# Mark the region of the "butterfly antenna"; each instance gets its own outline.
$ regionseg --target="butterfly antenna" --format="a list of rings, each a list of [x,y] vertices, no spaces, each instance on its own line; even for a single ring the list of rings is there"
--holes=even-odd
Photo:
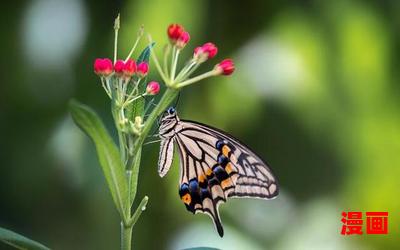
[[[152,98],[147,105],[146,109],[145,107],[145,112],[143,113],[147,114],[148,110],[149,112],[150,107],[154,105],[155,107],[156,105],[154,102],[154,98]]]
[[[159,142],[162,140],[152,140],[154,141],[150,141],[143,144],[144,146],[147,145]]]

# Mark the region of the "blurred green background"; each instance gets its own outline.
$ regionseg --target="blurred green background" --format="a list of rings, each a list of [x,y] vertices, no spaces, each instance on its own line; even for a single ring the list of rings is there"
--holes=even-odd
[[[160,179],[157,173],[158,144],[146,145],[139,180],[139,198],[146,194],[150,197],[149,205],[134,230],[133,249],[180,249],[199,246],[212,246],[224,249],[394,249],[400,245],[400,203],[399,198],[400,122],[399,101],[400,1],[292,1],[183,1],[141,0],[133,1],[33,0],[2,3],[1,20],[0,129],[0,226],[13,230],[55,249],[119,249],[119,220],[96,157],[94,147],[89,140],[72,122],[67,109],[67,101],[73,97],[93,107],[113,130],[109,102],[92,68],[94,57],[112,57],[114,17],[121,11],[120,53],[125,57],[142,23],[157,43],[156,49],[159,54],[166,39],[166,26],[171,23],[182,23],[192,38],[181,58],[188,58],[196,46],[212,40],[219,48],[218,56],[199,70],[206,71],[224,57],[233,57],[238,70],[230,77],[216,77],[183,90],[178,109],[181,117],[206,123],[229,132],[245,142],[270,164],[281,185],[281,195],[273,201],[235,199],[220,207],[226,236],[220,240],[208,216],[188,213],[178,196],[178,164],[174,166],[166,178]],[[389,235],[341,236],[341,211],[389,211]],[[152,79],[159,80],[153,67]],[[9,249],[1,243],[0,249]]]

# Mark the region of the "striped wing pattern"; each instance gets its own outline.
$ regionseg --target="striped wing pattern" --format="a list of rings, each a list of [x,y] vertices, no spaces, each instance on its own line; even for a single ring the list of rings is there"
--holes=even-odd
[[[230,198],[239,197],[248,197],[266,199],[271,199],[278,195],[278,185],[276,179],[267,165],[254,153],[236,139],[221,131],[203,124],[190,121],[179,121],[178,124],[180,128],[172,137],[162,140],[159,163],[159,171],[161,176],[165,175],[171,164],[173,151],[172,140],[176,143],[180,158],[180,166],[181,170],[179,194],[187,209],[193,213],[199,212],[208,214],[213,220],[215,226],[220,236],[223,237],[223,229],[220,218],[218,209],[219,205],[225,202]]]
[[[172,165],[174,148],[174,143],[173,138],[169,138],[161,140],[160,148],[160,152],[163,152],[159,154],[159,161],[158,159],[159,164],[158,165],[159,167],[158,171],[161,177],[165,176],[165,175],[168,171]]]

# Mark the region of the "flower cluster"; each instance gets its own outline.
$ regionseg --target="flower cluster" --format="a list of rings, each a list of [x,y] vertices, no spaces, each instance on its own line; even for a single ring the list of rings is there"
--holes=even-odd
[[[130,106],[138,100],[145,97],[158,94],[160,90],[160,84],[154,81],[147,83],[146,87],[142,87],[149,72],[149,65],[147,60],[134,61],[131,57],[142,34],[142,29],[135,43],[126,60],[118,59],[115,46],[114,62],[107,58],[97,58],[94,63],[94,72],[100,77],[103,87],[110,98],[120,110],[116,119],[121,126],[121,130],[128,131],[130,126],[132,131],[136,134],[140,133],[139,118],[143,121],[142,117],[137,118],[131,117],[126,118],[126,114],[127,110],[131,110]],[[190,35],[180,24],[170,24],[167,29],[167,34],[170,42],[167,46],[164,55],[162,68],[156,56],[152,51],[153,44],[151,40],[148,47],[150,55],[153,57],[157,70],[168,88],[179,89],[209,77],[220,75],[231,75],[235,69],[232,59],[225,59],[218,63],[209,71],[193,77],[191,76],[199,67],[203,63],[216,57],[218,53],[218,48],[214,43],[208,42],[194,48],[192,56],[182,68],[177,73],[178,61],[180,53],[186,46],[190,40]],[[117,34],[119,27],[119,23],[116,23],[115,29]],[[125,124],[129,124],[127,130]]]
[[[121,60],[117,60],[113,66],[111,60],[107,58],[102,59],[100,58],[96,58],[94,64],[94,72],[101,77],[103,82],[105,78],[106,84],[105,89],[111,99],[111,94],[112,88],[109,86],[110,82],[108,77],[113,75],[119,80],[123,80],[125,84],[129,84],[129,80],[135,76],[138,78],[132,81],[134,85],[138,85],[141,79],[147,76],[149,70],[149,66],[147,62],[141,62],[138,64],[132,59],[128,59],[125,61]],[[142,96],[147,94],[150,95],[154,95],[158,93],[158,91],[153,91],[149,92],[145,92]],[[137,86],[133,89],[137,91]],[[158,83],[153,81],[152,84]]]
[[[117,53],[114,54],[114,62],[108,58],[97,58],[94,62],[94,71],[100,78],[103,88],[112,101],[114,107],[119,111],[114,113],[115,117],[114,118],[119,126],[120,130],[127,133],[132,132],[139,135],[141,126],[138,122],[143,117],[129,117],[129,111],[138,100],[146,97],[158,94],[160,90],[160,86],[158,82],[152,81],[148,82],[146,86],[142,86],[146,83],[146,77],[149,72],[149,65],[148,60],[135,61],[131,57],[141,37],[141,33],[139,33],[138,37],[131,51],[125,60],[117,59]]]
[[[106,77],[110,76],[114,73],[115,76],[119,78],[123,78],[127,81],[136,75],[139,80],[147,76],[149,69],[149,64],[146,62],[141,62],[138,64],[132,59],[128,59],[125,61],[121,60],[117,60],[113,65],[111,60],[107,58],[96,58],[94,64],[94,72],[101,77]]]
[[[235,69],[232,59],[224,59],[211,70],[207,72],[194,77],[190,78],[192,74],[196,71],[201,64],[215,57],[218,52],[218,48],[214,43],[208,42],[195,48],[192,57],[178,73],[176,73],[180,51],[187,45],[190,40],[190,35],[180,24],[171,24],[167,29],[167,33],[170,43],[165,50],[163,62],[163,67],[159,62],[156,56],[152,53],[156,66],[167,87],[179,89],[180,88],[201,80],[208,77],[219,75],[229,75],[233,73]],[[172,49],[172,55],[170,55]]]

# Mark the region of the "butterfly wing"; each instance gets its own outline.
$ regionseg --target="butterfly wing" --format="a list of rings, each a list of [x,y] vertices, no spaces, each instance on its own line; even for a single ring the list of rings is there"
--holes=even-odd
[[[165,176],[165,175],[171,167],[173,159],[174,146],[174,142],[172,138],[163,138],[160,143],[160,151],[158,163],[158,172],[161,177]]]
[[[180,195],[188,210],[194,213],[201,212],[208,214],[213,220],[219,235],[223,237],[223,229],[218,210],[218,206],[226,201],[229,197],[251,197],[265,199],[271,199],[278,195],[278,187],[276,179],[267,165],[254,153],[243,144],[228,134],[206,125],[189,121],[180,121],[182,129],[175,135],[174,139],[178,146],[180,158],[181,173],[180,186]]]

